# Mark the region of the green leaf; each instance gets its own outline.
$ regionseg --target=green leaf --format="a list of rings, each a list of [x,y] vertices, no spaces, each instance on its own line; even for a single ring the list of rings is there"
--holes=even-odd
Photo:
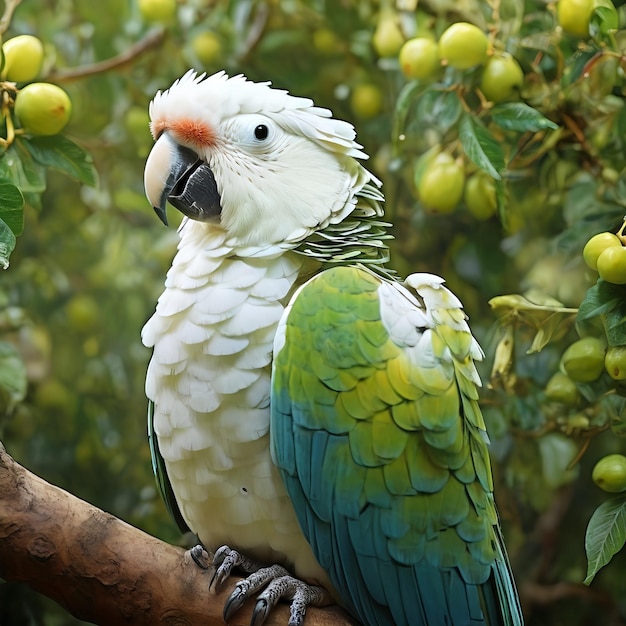
[[[623,547],[626,540],[626,495],[622,495],[604,502],[595,510],[590,520],[586,531],[585,542],[588,564],[587,575],[583,583],[589,585],[599,570],[610,561],[613,556]]]
[[[543,477],[547,486],[554,489],[566,484],[570,483],[575,480],[579,472],[579,465],[570,468],[570,463],[575,457],[578,451],[578,446],[571,438],[559,433],[548,433],[539,438],[538,444],[542,462]]]
[[[532,107],[524,103],[516,102],[497,104],[491,111],[491,115],[493,122],[504,129],[522,132],[536,132],[545,129],[557,129],[559,126],[547,118],[541,113]]]
[[[42,165],[58,170],[72,177],[89,186],[95,186],[97,182],[97,173],[90,154],[81,147],[66,137],[59,135],[47,137],[39,137],[23,141],[35,160]]]
[[[46,186],[45,175],[45,168],[34,160],[32,156],[25,146],[26,140],[18,137],[0,159],[0,180],[14,183],[20,190],[23,194],[32,193],[40,193],[45,190]]]
[[[0,219],[0,266],[3,269],[7,269],[9,265],[9,258],[11,253],[14,249],[16,244],[16,238],[14,233],[4,221]]]
[[[25,365],[21,355],[11,343],[4,341],[0,343],[0,387],[5,393],[4,398],[8,405],[5,409],[12,409],[16,404],[24,399],[27,389],[27,374]]]
[[[416,105],[416,114],[413,119],[409,130],[423,134],[423,130],[427,127],[439,130],[440,133],[445,134],[450,128],[456,124],[462,112],[462,106],[458,95],[454,92],[446,90],[442,90],[441,85],[435,85],[430,87],[420,96]]]
[[[568,59],[566,67],[562,77],[562,86],[566,87],[577,81],[583,74],[588,62],[598,53],[598,48],[590,45],[576,52]]]
[[[594,5],[594,9],[590,25],[590,29],[593,35],[597,29],[600,34],[605,35],[612,31],[617,30],[619,23],[619,18],[616,8],[610,0],[595,0]]]
[[[541,52],[552,54],[553,52],[554,40],[554,36],[552,32],[547,32],[542,30],[541,32],[535,32],[523,37],[520,41],[520,47],[529,49],[543,51]]]
[[[424,90],[424,86],[415,80],[406,84],[400,92],[396,100],[394,115],[393,130],[393,138],[394,146],[397,146],[400,136],[405,134],[405,127],[407,116],[412,106]]]
[[[541,351],[551,340],[556,332],[561,331],[564,323],[563,316],[559,313],[555,313],[550,316],[539,326],[536,334],[532,341],[531,345],[527,351],[527,354]]]
[[[577,318],[577,324],[582,328],[588,328],[594,318],[600,317],[603,325],[608,346],[626,345],[626,287],[622,285],[617,285],[598,279],[595,285],[588,289],[579,307]]]
[[[625,298],[626,294],[626,290],[622,287],[607,282],[599,278],[595,285],[594,285],[587,290],[578,310],[577,319],[577,323],[584,322],[600,315],[603,315],[616,309]]]
[[[6,183],[0,182],[0,217],[10,228],[17,237],[22,233],[24,224],[24,217],[23,213],[24,199],[22,194],[18,188],[11,183]]]
[[[459,137],[466,155],[479,167],[484,170],[497,180],[501,180],[501,173],[505,167],[503,150],[500,145],[487,129],[483,126],[472,116],[468,114],[461,119],[459,127]]]
[[[611,346],[620,346],[626,344],[626,302],[621,301],[619,307],[607,313],[603,317],[604,327],[608,345]]]
[[[443,91],[429,90],[420,100],[420,107],[426,109],[430,114],[432,124],[444,132],[448,131],[452,126],[456,124],[462,111],[461,101],[455,91]]]

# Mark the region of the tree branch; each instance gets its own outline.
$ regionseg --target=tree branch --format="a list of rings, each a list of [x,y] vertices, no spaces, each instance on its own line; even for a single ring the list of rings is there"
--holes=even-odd
[[[65,83],[74,81],[97,74],[121,68],[132,63],[135,59],[149,50],[160,46],[164,39],[166,32],[162,26],[148,33],[140,40],[116,56],[92,64],[69,68],[58,68],[51,71],[44,79],[58,83]]]
[[[213,570],[200,570],[183,549],[162,542],[39,478],[15,462],[0,443],[0,577],[12,581],[20,581],[53,599],[79,619],[103,625],[132,624],[136,626],[148,625],[207,626],[223,624],[222,607],[233,585],[228,585],[217,593],[208,589]],[[355,626],[353,622],[337,606],[324,609],[308,609],[306,626]],[[288,624],[288,608],[282,604],[273,611],[266,624],[275,626]],[[253,602],[249,602],[229,623],[233,626],[249,625]]]

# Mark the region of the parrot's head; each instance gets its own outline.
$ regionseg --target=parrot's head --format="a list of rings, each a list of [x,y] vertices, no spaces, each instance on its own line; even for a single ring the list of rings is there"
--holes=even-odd
[[[379,184],[354,158],[367,158],[356,141],[354,129],[349,123],[332,118],[329,110],[316,107],[310,99],[291,96],[285,91],[271,88],[268,83],[255,83],[242,76],[228,77],[223,71],[208,77],[189,71],[166,91],[157,93],[150,106],[151,129],[155,142],[145,167],[145,187],[147,196],[160,218],[166,223],[166,205],[168,201],[192,220],[210,223],[226,231],[227,236],[243,245],[268,244],[299,241],[312,232],[343,220],[356,207],[358,191],[370,181]]]

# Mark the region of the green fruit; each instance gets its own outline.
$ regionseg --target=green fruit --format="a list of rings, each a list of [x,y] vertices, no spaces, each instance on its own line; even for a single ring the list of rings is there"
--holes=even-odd
[[[462,197],[465,179],[464,169],[462,163],[454,159],[448,152],[440,152],[427,166],[417,184],[417,188],[420,200],[425,207],[433,212],[444,213],[449,213],[453,211]]]
[[[63,411],[69,414],[73,409],[74,401],[74,397],[70,390],[62,383],[57,379],[53,378],[43,382],[36,388],[35,395],[35,402],[37,406],[46,411]]]
[[[615,380],[626,380],[626,348],[625,344],[620,346],[610,346],[607,350],[605,357],[605,368],[609,375]]]
[[[331,29],[324,27],[316,29],[313,33],[313,45],[316,51],[324,55],[330,55],[336,53],[341,50],[341,46],[337,36]]]
[[[53,135],[59,133],[67,124],[71,115],[71,101],[65,91],[58,86],[48,83],[31,83],[19,91],[16,98],[14,110],[25,131],[34,135]]]
[[[615,284],[626,284],[626,248],[620,245],[607,247],[598,257],[597,262],[597,270],[601,278],[608,282]]]
[[[176,14],[177,5],[175,0],[139,0],[138,4],[141,15],[146,21],[164,23],[170,22]]]
[[[41,41],[36,37],[29,35],[20,35],[7,40],[2,46],[2,51],[4,55],[5,63],[2,72],[3,78],[9,81],[20,82],[28,82],[33,80],[38,77],[42,67],[44,58],[44,49]]]
[[[584,337],[575,342],[568,347],[562,356],[561,360],[561,364],[566,374],[575,382],[591,382],[597,379],[601,374],[604,369],[604,362],[606,349],[605,345],[600,339],[593,337]]]
[[[596,270],[598,258],[602,252],[610,246],[622,246],[620,239],[613,233],[607,232],[603,232],[595,235],[589,239],[583,250],[583,257],[586,263],[591,269]]]
[[[486,220],[495,214],[497,207],[497,202],[495,182],[492,176],[481,170],[473,175],[466,181],[464,195],[465,203],[471,215],[478,220]]]
[[[437,43],[430,39],[423,37],[419,37],[408,40],[402,47],[399,54],[399,59],[400,67],[404,75],[408,78],[424,79],[433,76],[440,67],[439,51]]]
[[[490,101],[497,103],[509,100],[517,96],[524,80],[524,75],[522,70],[515,58],[508,53],[506,52],[493,56],[486,62],[481,79],[480,88],[484,96]]]
[[[377,54],[381,57],[396,57],[404,42],[404,37],[401,31],[394,12],[387,12],[382,14],[377,24],[372,40],[373,46]]]
[[[557,402],[571,406],[576,405],[580,397],[579,391],[573,380],[561,372],[556,372],[550,379],[547,384],[545,389],[546,399],[552,402]]]
[[[452,67],[459,69],[466,69],[485,63],[487,59],[489,44],[487,36],[481,29],[474,25],[466,22],[456,22],[446,29],[439,40],[439,56]]]
[[[352,91],[350,99],[350,106],[355,115],[363,119],[369,119],[380,113],[383,107],[383,95],[380,89],[375,85],[367,83],[363,83],[356,86]]]
[[[75,296],[66,304],[65,309],[68,322],[72,328],[82,332],[86,332],[92,330],[98,325],[100,312],[100,308],[97,302],[92,296],[80,294]]]
[[[202,32],[195,36],[191,42],[191,48],[196,58],[204,65],[209,65],[215,62],[220,57],[222,50],[220,39],[212,32]]]
[[[605,491],[611,493],[617,493],[626,491],[626,457],[620,454],[611,454],[604,457],[597,462],[592,472],[592,478],[596,485]]]
[[[567,425],[570,430],[577,430],[588,429],[590,425],[590,421],[588,417],[580,412],[576,414],[568,417],[567,420]]]
[[[573,35],[580,37],[588,37],[589,33],[589,26],[594,7],[594,0],[559,0],[557,7],[557,15],[558,21],[563,30]]]
[[[124,120],[125,126],[130,135],[139,143],[148,142],[152,141],[150,130],[150,119],[147,107],[143,107],[136,105],[130,108],[126,113]]]

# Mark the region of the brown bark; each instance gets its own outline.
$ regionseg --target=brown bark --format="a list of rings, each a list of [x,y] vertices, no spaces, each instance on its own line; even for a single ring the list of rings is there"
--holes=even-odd
[[[207,590],[213,570],[201,571],[182,549],[162,542],[39,478],[15,462],[0,443],[0,577],[13,581],[20,581],[53,599],[79,619],[108,626],[120,624],[185,626],[223,624],[222,609],[233,583],[218,593]],[[306,626],[354,625],[337,606],[324,609],[309,608]],[[266,623],[270,625],[287,625],[288,607],[282,604],[274,610]],[[250,624],[252,600],[230,622],[231,626],[242,626]]]

